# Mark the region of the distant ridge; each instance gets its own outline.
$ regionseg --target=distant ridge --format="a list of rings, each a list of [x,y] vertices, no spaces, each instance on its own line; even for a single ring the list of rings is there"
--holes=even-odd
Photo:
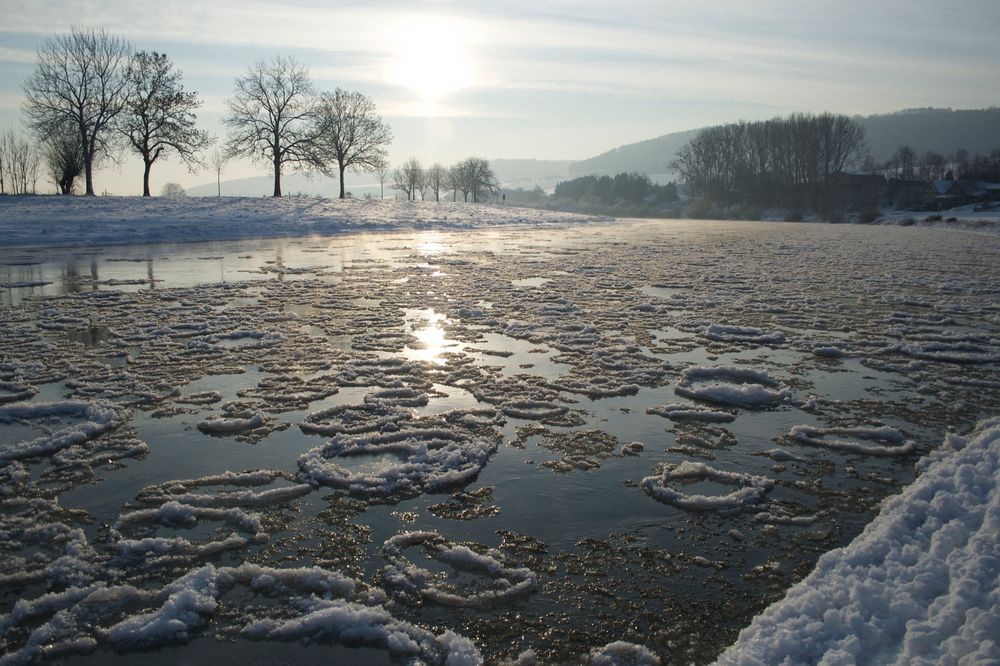
[[[977,153],[986,154],[993,148],[1000,148],[1000,108],[991,107],[983,110],[954,110],[946,108],[928,108],[908,109],[893,113],[853,117],[866,129],[866,136],[873,158],[878,162],[886,162],[901,145],[909,145],[919,154],[929,150],[947,155],[961,148],[968,149],[970,156]],[[611,174],[632,171],[654,174],[665,172],[681,147],[700,131],[696,129],[673,133],[640,142],[620,146],[594,157],[570,164],[569,171],[572,175]]]

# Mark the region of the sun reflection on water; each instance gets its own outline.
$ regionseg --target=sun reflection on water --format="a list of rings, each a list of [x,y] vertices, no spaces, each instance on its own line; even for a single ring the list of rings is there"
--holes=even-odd
[[[423,310],[407,310],[406,317],[412,334],[418,342],[412,347],[408,346],[404,349],[404,354],[408,359],[427,362],[442,365],[446,363],[443,354],[451,348],[457,347],[458,343],[448,338],[444,326],[447,322],[446,316],[431,309]]]

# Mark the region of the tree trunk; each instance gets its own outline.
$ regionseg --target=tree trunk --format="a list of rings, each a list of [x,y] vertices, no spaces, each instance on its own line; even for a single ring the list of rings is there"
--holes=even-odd
[[[221,171],[217,171],[217,197],[221,198]]]
[[[92,158],[89,156],[85,156],[85,196],[93,196],[95,195],[93,183],[93,171]]]
[[[149,178],[152,162],[147,159],[144,162],[143,189],[143,197],[150,197]]]
[[[274,175],[274,184],[273,197],[282,197],[280,179],[281,174],[280,172],[281,164],[278,158],[275,158],[273,163]]]
[[[344,200],[345,196],[345,182],[344,184],[345,177],[345,167],[339,164],[339,179],[340,189],[339,198]]]

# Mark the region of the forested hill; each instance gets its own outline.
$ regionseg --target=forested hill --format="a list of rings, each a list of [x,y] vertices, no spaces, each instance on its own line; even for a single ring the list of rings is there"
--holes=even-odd
[[[991,149],[1000,147],[1000,107],[981,110],[959,110],[926,108],[855,118],[865,129],[869,147],[876,162],[886,162],[901,145],[910,145],[918,154],[930,150],[943,154],[951,154],[961,147],[967,149],[971,156],[977,153],[988,154]],[[664,135],[660,137],[618,147],[594,157],[569,164],[570,174],[614,174],[633,171],[652,174],[665,172],[679,149],[697,133],[698,129]]]
[[[854,118],[865,128],[868,145],[875,160],[881,162],[887,161],[900,146],[909,145],[918,155],[927,151],[948,155],[963,147],[972,155],[989,153],[992,149],[1000,147],[1000,107],[981,110],[917,109],[888,114]]]

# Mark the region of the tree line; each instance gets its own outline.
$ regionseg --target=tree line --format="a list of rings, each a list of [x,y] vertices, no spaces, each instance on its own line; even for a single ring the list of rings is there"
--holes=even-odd
[[[419,196],[421,200],[429,200],[440,201],[442,196],[451,191],[453,201],[457,201],[460,193],[464,202],[471,201],[475,203],[484,201],[500,192],[500,183],[487,159],[476,157],[469,157],[449,167],[436,163],[426,168],[415,158],[411,158],[398,168],[389,173],[387,168],[375,171],[383,188],[383,197],[385,179],[391,176],[391,187],[405,195],[407,200],[415,200]]]
[[[862,162],[867,153],[863,127],[847,116],[825,113],[820,115],[798,114],[766,121],[729,123],[704,129],[681,148],[673,165],[687,184],[693,196],[724,205],[747,203],[763,206],[780,205],[792,194],[816,209],[824,208],[830,188],[837,174]]]
[[[44,159],[50,176],[63,194],[73,193],[77,179],[83,175],[85,195],[94,195],[94,169],[123,149],[139,154],[143,162],[143,196],[150,196],[149,178],[153,164],[172,155],[182,160],[192,171],[207,166],[203,153],[215,140],[197,126],[196,110],[203,104],[196,92],[184,90],[181,72],[165,54],[136,50],[127,40],[102,30],[73,28],[70,33],[49,38],[38,50],[36,66],[23,85],[24,96],[23,113],[40,147],[26,149],[36,164]],[[281,196],[281,174],[288,169],[322,173],[340,178],[340,196],[344,198],[344,173],[350,170],[376,170],[384,167],[392,134],[370,97],[338,88],[331,92],[317,92],[309,77],[307,68],[290,58],[277,57],[269,61],[259,61],[235,81],[235,92],[226,102],[227,112],[222,121],[229,131],[225,143],[207,159],[219,182],[226,161],[240,155],[268,165],[274,174],[274,196]],[[21,138],[7,140],[6,134],[0,155],[0,183],[18,193],[26,191]]]
[[[678,201],[677,187],[672,183],[662,185],[654,184],[646,174],[631,173],[620,173],[614,176],[585,176],[557,183],[554,192],[555,198],[578,200],[589,200],[609,206],[619,202],[630,204],[658,204]]]
[[[986,155],[979,154],[971,155],[967,149],[960,148],[950,155],[929,151],[918,154],[911,146],[903,145],[883,164],[877,164],[869,156],[861,168],[867,173],[878,173],[886,176],[903,180],[959,180],[1000,182],[1000,147],[994,148]]]

